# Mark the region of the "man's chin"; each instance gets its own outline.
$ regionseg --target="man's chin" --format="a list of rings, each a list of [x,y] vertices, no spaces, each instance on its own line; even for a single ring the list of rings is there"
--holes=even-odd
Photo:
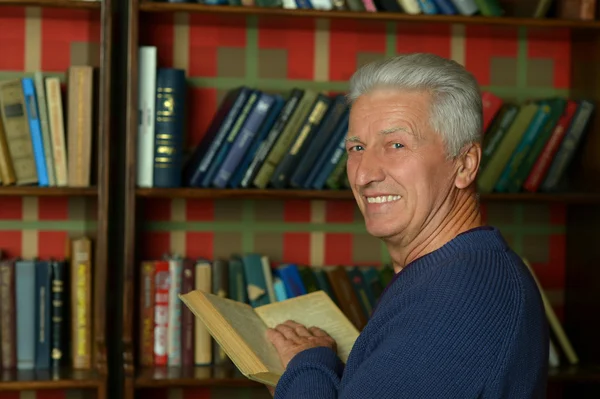
[[[393,237],[398,235],[399,233],[397,226],[387,226],[380,223],[372,223],[366,222],[366,229],[368,233],[374,237],[384,240],[389,239]]]

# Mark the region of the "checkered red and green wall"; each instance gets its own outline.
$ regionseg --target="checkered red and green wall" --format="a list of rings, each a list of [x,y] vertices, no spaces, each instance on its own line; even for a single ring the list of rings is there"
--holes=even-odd
[[[482,86],[507,100],[522,101],[530,97],[568,96],[570,84],[570,31],[477,26],[421,24],[297,18],[176,14],[149,14],[141,15],[140,44],[158,45],[159,66],[186,68],[190,84],[187,146],[191,147],[198,142],[225,92],[229,89],[242,84],[273,91],[285,92],[293,87],[310,88],[331,92],[343,92],[347,86],[346,82],[357,66],[380,57],[415,51],[431,52],[457,60],[473,72]],[[145,257],[157,257],[170,250],[189,256],[227,256],[233,252],[258,251],[267,254],[274,260],[310,264],[381,264],[389,260],[384,247],[368,235],[352,201],[283,201],[146,199],[142,202],[144,219],[142,239]],[[98,66],[99,16],[97,11],[4,7],[0,20],[0,79],[16,78],[38,69],[64,78],[67,66],[82,63]],[[0,199],[0,246],[10,254],[31,257],[65,256],[65,237],[82,233],[94,234],[96,227],[95,200],[78,198],[4,198]],[[486,203],[482,205],[486,221],[499,227],[514,249],[531,261],[557,310],[562,312],[565,263],[565,207],[560,205]],[[240,398],[264,397],[265,391],[252,389],[200,388],[192,389],[152,390],[144,393],[157,399]],[[85,390],[3,392],[10,399],[71,399],[87,397]]]

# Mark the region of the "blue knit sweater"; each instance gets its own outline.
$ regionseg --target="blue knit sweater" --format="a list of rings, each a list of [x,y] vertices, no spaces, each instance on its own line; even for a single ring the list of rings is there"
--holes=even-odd
[[[276,388],[275,399],[322,399],[339,398],[365,399],[472,398],[501,399],[545,398],[549,345],[548,328],[541,299],[534,281],[519,257],[509,248],[496,228],[477,228],[459,235],[439,249],[412,262],[398,273],[382,295],[375,311],[355,343],[345,367],[332,350],[323,347],[303,351],[292,359]]]

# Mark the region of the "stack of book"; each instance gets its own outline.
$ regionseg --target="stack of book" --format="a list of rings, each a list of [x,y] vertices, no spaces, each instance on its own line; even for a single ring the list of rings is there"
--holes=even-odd
[[[70,240],[70,257],[63,259],[27,259],[17,258],[3,259],[0,254],[0,329],[1,369],[5,372],[16,370],[43,370],[70,367],[74,369],[92,369],[92,266],[92,244],[90,238],[86,236]]]

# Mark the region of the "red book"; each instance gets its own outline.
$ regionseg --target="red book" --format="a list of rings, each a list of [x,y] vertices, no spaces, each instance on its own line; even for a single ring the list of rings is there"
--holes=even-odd
[[[482,92],[483,114],[483,133],[485,134],[493,120],[503,104],[503,100],[500,98],[489,92]]]
[[[545,177],[560,146],[574,116],[578,107],[578,103],[572,100],[568,100],[565,110],[563,114],[558,121],[547,143],[536,161],[523,185],[523,189],[530,192],[537,192]]]

